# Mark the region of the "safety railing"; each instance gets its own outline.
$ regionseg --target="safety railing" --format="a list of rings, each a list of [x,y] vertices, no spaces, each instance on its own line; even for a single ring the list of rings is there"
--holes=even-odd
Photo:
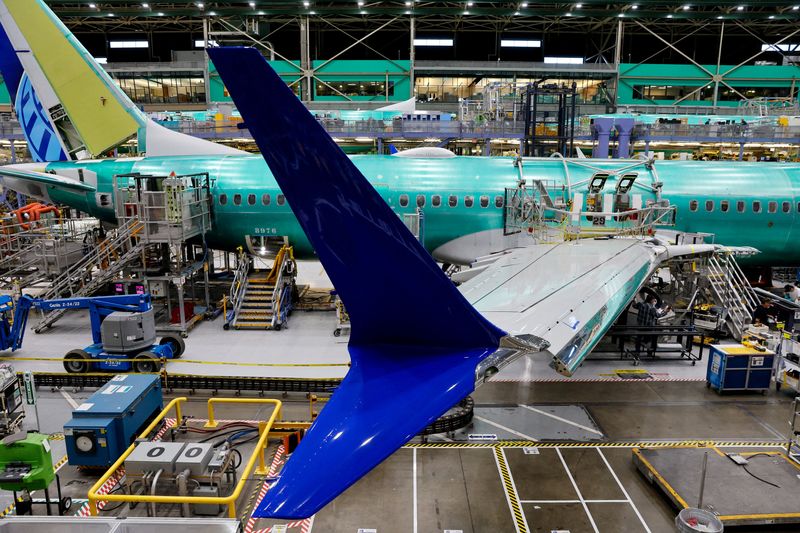
[[[239,477],[239,481],[228,496],[209,497],[204,496],[157,495],[135,494],[99,494],[101,487],[114,476],[134,450],[138,443],[133,443],[92,487],[88,493],[90,515],[94,516],[98,515],[98,501],[108,501],[134,503],[167,504],[198,504],[227,506],[229,518],[236,518],[236,503],[254,471],[258,475],[268,474],[264,454],[270,431],[280,416],[282,405],[281,400],[259,399],[233,399],[211,398],[209,402],[209,414],[213,414],[212,400],[216,403],[225,400],[229,403],[271,403],[275,406],[269,420],[259,423],[259,438],[254,450]],[[180,397],[172,400],[156,418],[140,435],[138,441],[147,441],[153,431],[174,408],[178,425],[182,422],[181,404],[187,401],[187,397]],[[258,460],[259,468],[254,469]]]
[[[274,262],[273,267],[267,278],[269,282],[274,283],[274,288],[271,299],[273,313],[272,322],[272,327],[282,323],[287,319],[282,309],[285,305],[287,296],[284,285],[286,284],[284,279],[287,274],[287,269],[291,272],[296,272],[296,265],[293,253],[293,247],[284,244]],[[287,298],[292,298],[290,293]],[[290,263],[291,267],[287,268]]]
[[[250,268],[250,259],[247,253],[241,248],[239,248],[236,257],[236,268],[234,272],[234,278],[231,285],[228,296],[224,304],[225,326],[229,327],[235,320],[242,305],[246,291],[247,278]],[[230,305],[230,310],[227,309]]]

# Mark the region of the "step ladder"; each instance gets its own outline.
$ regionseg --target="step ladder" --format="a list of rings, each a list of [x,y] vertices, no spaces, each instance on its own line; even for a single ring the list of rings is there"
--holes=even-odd
[[[145,246],[138,237],[143,225],[137,220],[133,219],[127,221],[113,232],[109,238],[95,247],[78,262],[68,267],[65,272],[53,280],[48,289],[39,297],[47,299],[87,296],[92,296],[120,274],[122,270],[140,258]],[[45,314],[39,324],[35,326],[34,331],[40,333],[51,326],[64,315],[65,310],[57,310]]]
[[[272,267],[269,272],[250,272],[252,262],[249,256],[242,251],[237,258],[237,268],[230,294],[231,311],[226,314],[225,328],[244,329],[279,330],[285,327],[292,304],[292,293],[294,289],[296,274],[296,265],[294,260],[292,247],[284,245],[277,254]]]
[[[758,305],[758,299],[753,289],[735,259],[732,253],[723,251],[712,254],[709,258],[707,265],[707,279],[711,294],[716,304],[725,309],[725,321],[730,333],[735,339],[740,340],[751,321],[752,315]]]

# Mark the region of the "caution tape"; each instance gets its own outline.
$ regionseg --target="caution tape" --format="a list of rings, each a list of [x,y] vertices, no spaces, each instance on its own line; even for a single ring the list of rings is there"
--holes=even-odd
[[[239,366],[270,367],[350,367],[350,363],[255,363],[228,361],[210,361],[178,359],[158,359],[162,362],[167,362],[171,364],[180,363],[197,364]],[[65,361],[74,361],[74,359],[38,357],[3,357],[2,361],[21,361],[62,363]],[[140,362],[142,359],[116,358],[94,358],[86,362],[93,363],[101,363]]]
[[[494,451],[496,460],[500,471],[506,496],[515,521],[516,529],[517,533],[528,533],[527,524],[519,502],[519,498],[509,470],[505,455],[501,447],[495,447]]]
[[[616,442],[592,442],[550,441],[546,442],[536,441],[504,441],[482,442],[458,442],[412,443],[406,444],[404,448],[451,448],[455,449],[462,448],[487,448],[491,449],[536,447],[537,448],[673,448],[696,447],[769,447],[784,446],[786,442],[777,440],[771,441],[711,441],[690,440],[686,441],[638,441]]]

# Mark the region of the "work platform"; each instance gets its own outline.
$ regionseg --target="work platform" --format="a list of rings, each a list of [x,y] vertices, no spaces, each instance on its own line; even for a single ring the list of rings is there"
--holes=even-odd
[[[659,488],[671,503],[678,509],[697,507],[700,497],[703,458],[707,453],[708,463],[701,507],[715,513],[725,526],[759,526],[775,524],[800,524],[800,508],[797,495],[800,491],[800,465],[778,450],[731,451],[710,447],[633,448],[633,460],[640,472],[652,483]],[[738,464],[728,456],[741,456],[749,462],[743,466]]]

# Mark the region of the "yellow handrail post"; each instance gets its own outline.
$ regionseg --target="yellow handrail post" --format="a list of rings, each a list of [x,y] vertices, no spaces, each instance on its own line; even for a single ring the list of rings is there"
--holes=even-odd
[[[269,471],[266,466],[265,453],[266,444],[258,449],[259,457],[259,465],[254,472],[259,475],[267,475]],[[261,436],[264,432],[268,430],[266,422],[259,422],[259,435]],[[279,418],[279,416],[275,418]]]

